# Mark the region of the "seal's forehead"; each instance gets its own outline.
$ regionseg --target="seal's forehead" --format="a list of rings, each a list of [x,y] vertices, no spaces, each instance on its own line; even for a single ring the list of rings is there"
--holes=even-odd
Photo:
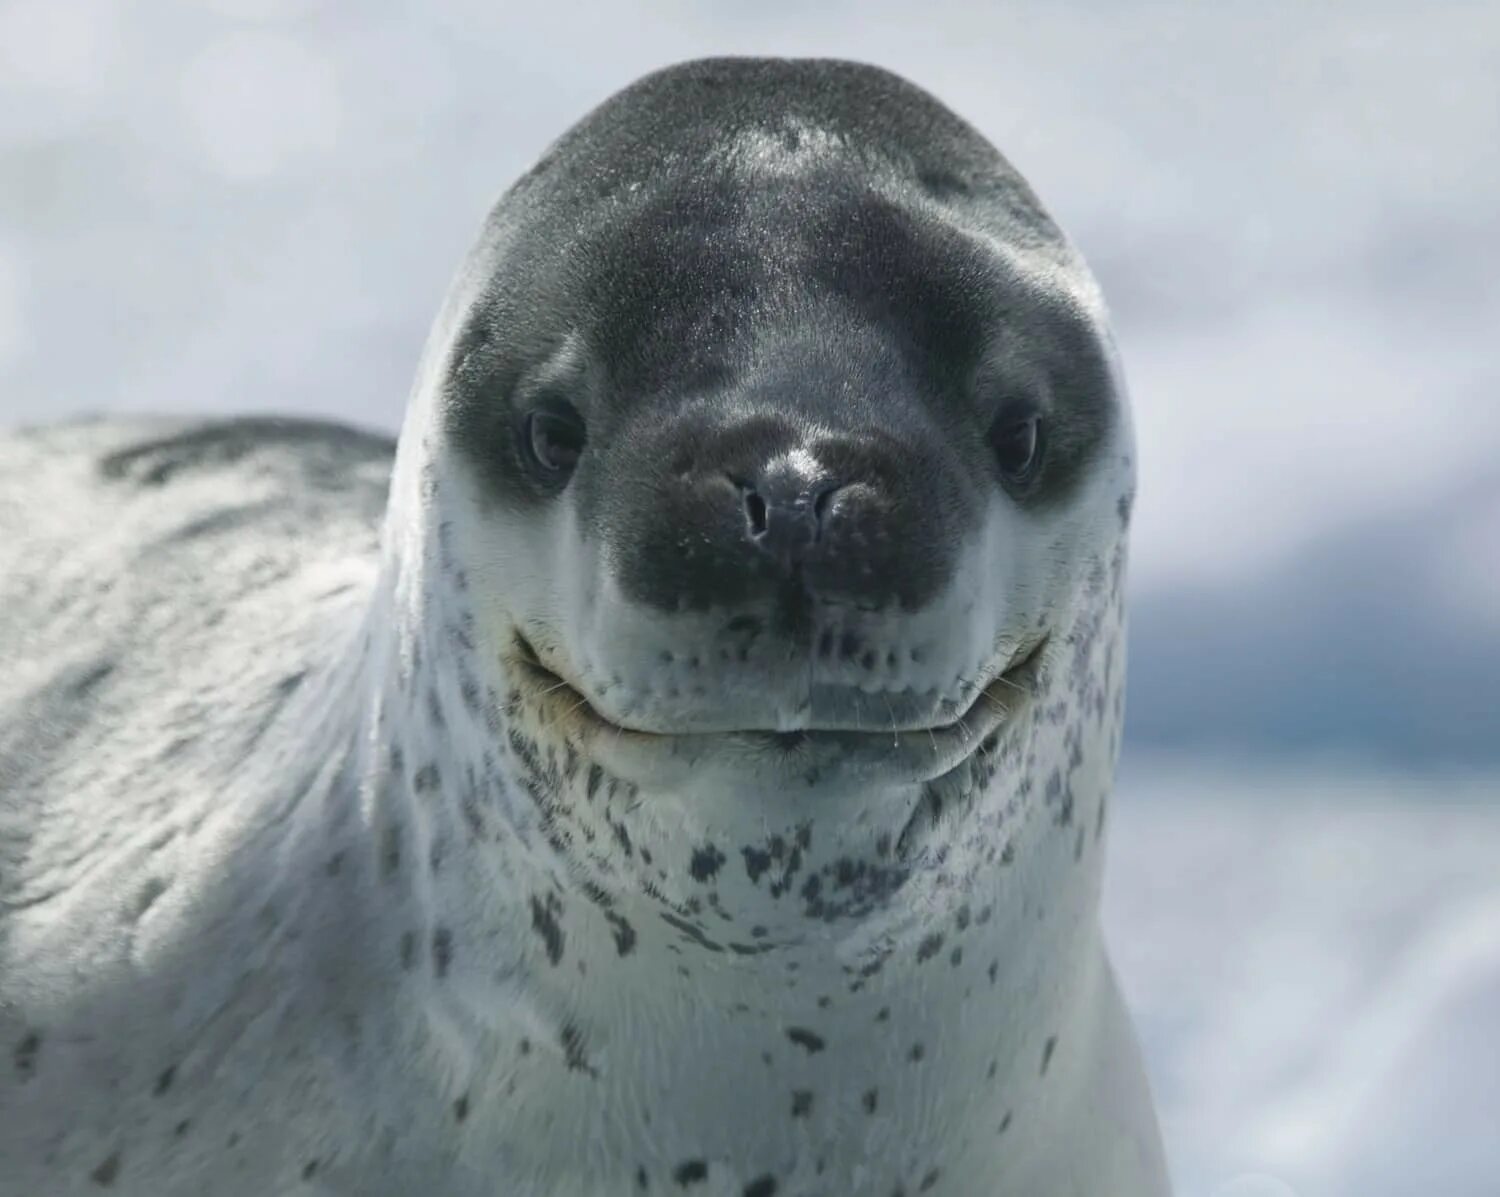
[[[797,328],[838,332],[847,345],[872,333],[902,365],[924,379],[964,377],[999,330],[1036,322],[1042,307],[1066,309],[1078,275],[1035,258],[1027,241],[1013,237],[983,204],[972,214],[929,200],[888,166],[869,169],[845,153],[793,150],[758,129],[742,129],[691,166],[568,208],[566,219],[549,209],[544,225],[504,239],[476,318],[527,347],[548,343],[564,330],[587,330],[582,338],[615,387],[639,394],[700,381],[769,349]]]
[[[855,326],[876,329],[920,372],[931,359],[957,364],[982,344],[985,328],[993,324],[997,299],[1013,289],[1002,259],[982,256],[965,233],[865,184],[831,173],[772,182],[727,169],[662,186],[642,202],[616,206],[607,221],[586,227],[560,251],[566,258],[568,323],[589,329],[593,347],[617,375],[654,344],[681,370],[684,352],[703,351],[735,361],[810,325],[849,332]],[[642,385],[657,386],[661,380],[645,377]]]
[[[804,177],[817,173],[880,184],[959,206],[971,205],[988,213],[1015,243],[1066,251],[1065,241],[1021,176],[979,132],[924,90],[880,68],[835,60],[728,59],[687,62],[649,75],[605,101],[559,138],[498,204],[491,218],[496,223],[569,225],[592,209],[659,188],[689,189],[727,173],[746,182]]]

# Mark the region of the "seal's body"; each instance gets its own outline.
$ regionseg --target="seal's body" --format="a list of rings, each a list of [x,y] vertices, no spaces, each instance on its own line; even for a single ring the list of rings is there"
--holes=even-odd
[[[1129,423],[1098,296],[1080,262],[1004,159],[931,98],[881,71],[842,63],[717,60],[650,75],[588,116],[501,200],[438,318],[399,444],[383,525],[377,498],[387,447],[328,427],[252,420],[207,427],[85,426],[24,435],[4,444],[0,808],[0,1193],[556,1195],[937,1193],[1159,1196],[1167,1186],[1144,1077],[1096,923],[1101,841],[1121,718],[1124,538],[1133,484]]]

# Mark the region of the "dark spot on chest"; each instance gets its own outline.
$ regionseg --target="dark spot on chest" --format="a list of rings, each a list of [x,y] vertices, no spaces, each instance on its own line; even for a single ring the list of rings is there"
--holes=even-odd
[[[97,1186],[106,1188],[112,1186],[119,1174],[121,1162],[121,1152],[116,1151],[103,1160],[90,1174],[91,1181]]]
[[[743,1190],[743,1197],[774,1197],[778,1187],[776,1179],[769,1175],[764,1175],[750,1182]]]
[[[486,823],[481,809],[480,784],[471,776],[468,785],[464,788],[460,802],[461,812],[469,830],[471,843],[484,837],[486,833]]]
[[[792,1094],[791,1114],[793,1118],[803,1118],[809,1115],[812,1108],[814,1096],[811,1090],[795,1090]]]
[[[461,1123],[465,1121],[468,1115],[469,1109],[469,1098],[466,1093],[455,1100],[453,1104],[453,1115],[456,1122]]]
[[[623,916],[612,911],[607,911],[604,916],[609,924],[618,955],[623,957],[629,954],[634,948],[637,941],[637,936],[633,925]]]
[[[562,960],[564,948],[564,934],[559,922],[562,911],[562,901],[554,894],[549,893],[543,901],[533,894],[530,900],[533,929],[542,939],[548,960],[555,966]]]
[[[714,952],[724,952],[723,946],[706,935],[700,927],[669,912],[661,912],[660,918],[698,946]]]
[[[747,876],[752,884],[758,883],[759,879],[771,867],[771,858],[769,853],[763,850],[750,847],[743,847],[742,852]]]
[[[726,859],[723,853],[712,843],[707,843],[693,852],[690,863],[690,874],[697,882],[707,882],[715,877]]]
[[[1047,1072],[1054,1054],[1057,1043],[1057,1035],[1051,1035],[1045,1042],[1041,1059],[1040,1074],[1045,1076]]]
[[[682,1163],[675,1169],[673,1176],[679,1186],[686,1187],[706,1180],[708,1173],[707,1163],[702,1160],[690,1160]]]
[[[569,1070],[581,1072],[592,1077],[597,1077],[597,1072],[590,1064],[587,1057],[586,1047],[582,1033],[576,1025],[570,1022],[564,1024],[560,1034],[560,1044],[563,1048],[565,1063]]]
[[[399,869],[401,858],[401,829],[399,825],[393,824],[386,827],[382,837],[381,864],[383,874],[388,878],[394,876]]]
[[[17,1074],[22,1081],[28,1080],[35,1074],[36,1062],[42,1040],[37,1032],[28,1032],[17,1044],[13,1052],[13,1062]]]
[[[480,714],[482,707],[480,690],[476,680],[466,670],[461,672],[460,693],[461,700],[466,710],[472,714]],[[455,636],[455,641],[461,645],[472,648],[472,644],[464,645],[468,635],[460,629]]]
[[[594,881],[586,879],[581,882],[581,890],[588,901],[603,911],[611,909],[614,904],[614,898],[604,888]]]
[[[445,927],[436,927],[432,934],[431,951],[434,973],[439,980],[446,977],[452,957],[452,940],[451,931]]]
[[[933,1168],[923,1177],[919,1185],[918,1192],[926,1192],[932,1189],[937,1183],[941,1176],[941,1168]]]
[[[822,1037],[809,1029],[798,1027],[787,1028],[786,1035],[791,1042],[801,1047],[809,1054],[814,1054],[823,1050],[826,1045]]]
[[[153,1095],[158,1096],[165,1094],[172,1086],[175,1076],[175,1065],[169,1066],[160,1073],[153,1087]]]
[[[924,963],[936,956],[943,946],[945,936],[940,932],[933,932],[923,938],[918,947],[916,955],[918,963]]]

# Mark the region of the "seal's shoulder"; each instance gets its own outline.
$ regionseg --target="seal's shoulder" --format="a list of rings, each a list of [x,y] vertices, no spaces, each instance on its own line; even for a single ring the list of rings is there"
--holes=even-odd
[[[115,1176],[150,1176],[179,1142],[174,1126],[209,1135],[231,1124],[204,1104],[244,1028],[288,997],[303,971],[282,940],[275,899],[306,909],[311,891],[286,880],[281,849],[290,810],[341,782],[334,661],[345,650],[379,567],[378,539],[391,460],[390,442],[338,426],[278,420],[203,422],[147,419],[74,423],[0,436],[0,1061],[1,1156],[16,1163],[17,1180],[0,1179],[0,1193],[92,1191]],[[135,1092],[148,1093],[162,1133],[122,1139],[116,1103]],[[328,750],[308,763],[288,759],[289,728],[321,728],[328,721]],[[75,1127],[59,1147],[55,1127]],[[151,1191],[207,1191],[163,1184]]]
[[[79,723],[102,693],[130,690],[129,730],[142,737],[153,711],[168,700],[201,700],[191,681],[201,670],[223,679],[228,692],[215,694],[213,707],[230,719],[240,695],[253,699],[262,666],[290,673],[321,615],[367,586],[378,565],[379,532],[391,464],[391,441],[334,425],[281,419],[239,419],[205,423],[163,419],[79,422],[0,435],[0,766],[0,779],[14,783],[63,726],[73,727],[70,762],[93,748]]]
[[[0,778],[0,811],[27,793],[60,793],[70,784],[87,794],[101,783],[78,774],[85,764],[107,761],[121,769],[159,747],[157,740],[197,738],[250,721],[255,702],[298,672],[323,616],[367,586],[378,565],[378,543],[391,457],[389,441],[334,426],[287,420],[231,420],[208,423],[163,419],[76,422],[0,436]],[[159,773],[142,762],[139,783],[100,796],[93,809],[115,815]],[[18,876],[14,868],[0,878],[0,893]]]
[[[385,483],[394,454],[393,438],[335,422],[277,416],[241,417],[205,421],[155,416],[89,419],[0,431],[0,530],[22,536],[39,521],[44,526],[65,522],[75,538],[91,529],[79,523],[91,502],[117,505],[143,496],[167,493],[179,508],[194,501],[187,484],[212,480],[219,484],[208,500],[232,498],[235,485],[253,482],[282,490],[284,499],[296,500],[304,489],[323,494],[347,493],[356,501],[383,503]]]
[[[279,466],[288,471],[333,465],[352,467],[375,460],[389,465],[395,446],[393,437],[333,421],[287,416],[240,416],[206,420],[160,415],[137,415],[118,417],[82,417],[62,422],[0,429],[0,452],[13,462],[25,460],[30,468],[63,467],[70,463],[96,471],[101,480],[160,487],[179,473],[229,467],[253,459],[261,468]],[[26,479],[8,475],[0,480],[7,489],[19,489]]]
[[[24,655],[48,624],[75,610],[86,593],[116,592],[124,582],[138,595],[169,581],[175,589],[161,595],[164,602],[228,601],[234,583],[225,571],[208,568],[212,554],[263,551],[323,559],[370,551],[383,508],[394,446],[391,439],[335,424],[280,418],[242,418],[207,422],[141,417],[121,420],[88,420],[0,433],[0,639],[11,656]]]
[[[360,482],[359,470],[372,464],[389,467],[395,444],[389,437],[333,422],[287,417],[241,417],[200,423],[180,424],[165,422],[99,456],[96,464],[103,479],[143,486],[162,486],[182,474],[226,469],[248,463],[291,482],[336,488]]]
[[[132,420],[84,422],[0,435],[0,928],[39,914],[62,888],[79,895],[81,880],[106,874],[105,861],[123,861],[139,837],[165,833],[184,810],[227,793],[257,758],[257,737],[348,632],[378,569],[379,532],[391,459],[389,441],[335,426],[283,420],[182,421]]]

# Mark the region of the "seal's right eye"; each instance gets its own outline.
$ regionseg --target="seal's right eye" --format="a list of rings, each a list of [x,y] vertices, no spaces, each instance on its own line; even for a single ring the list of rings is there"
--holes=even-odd
[[[1003,477],[1013,489],[1026,489],[1035,478],[1044,446],[1040,413],[1028,406],[1015,406],[1002,411],[991,427],[989,438]]]
[[[523,418],[521,441],[523,457],[532,469],[550,481],[565,479],[575,468],[586,442],[586,432],[583,418],[572,405],[562,400],[556,400],[528,412]]]

